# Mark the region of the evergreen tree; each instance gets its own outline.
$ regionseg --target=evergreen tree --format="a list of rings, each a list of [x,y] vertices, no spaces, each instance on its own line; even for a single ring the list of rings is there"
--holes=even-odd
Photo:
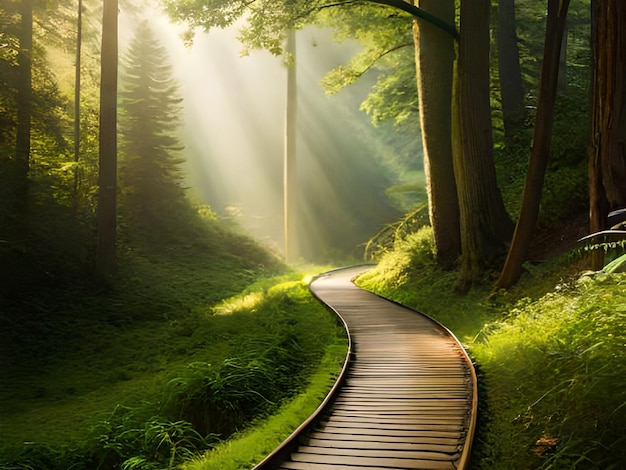
[[[121,209],[132,226],[147,229],[174,227],[176,220],[171,219],[183,209],[184,191],[181,185],[182,176],[180,166],[184,160],[179,155],[182,148],[176,134],[180,119],[181,103],[178,93],[178,85],[173,77],[165,48],[161,46],[147,22],[143,22],[138,28],[125,58],[120,95],[120,118],[121,148],[120,177],[122,205]]]

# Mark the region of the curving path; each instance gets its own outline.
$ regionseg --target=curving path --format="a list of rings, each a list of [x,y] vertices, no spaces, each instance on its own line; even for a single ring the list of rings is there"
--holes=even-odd
[[[435,321],[420,313],[381,298],[355,286],[350,280],[367,267],[353,267],[330,272],[320,276],[310,285],[313,294],[342,318],[348,329],[351,340],[350,362],[338,384],[318,413],[296,431],[284,444],[255,468],[260,469],[270,468],[312,470],[322,469],[345,470],[388,469],[461,469],[467,467],[475,425],[477,398],[475,372],[465,352],[451,333]]]

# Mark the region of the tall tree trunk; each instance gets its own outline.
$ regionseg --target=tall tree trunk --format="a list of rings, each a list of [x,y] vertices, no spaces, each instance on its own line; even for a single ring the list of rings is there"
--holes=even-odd
[[[116,242],[117,226],[116,222],[117,186],[117,82],[118,60],[118,0],[104,0],[103,9],[101,60],[100,111],[99,152],[99,191],[98,196],[96,268],[99,274],[106,276],[111,275],[116,269],[116,257],[117,251]]]
[[[559,93],[565,93],[567,88],[567,62],[568,40],[568,28],[567,19],[566,19],[563,30],[560,53],[559,62],[558,82],[557,89]]]
[[[78,207],[79,203],[78,191],[79,179],[79,165],[78,165],[80,154],[80,130],[81,108],[81,61],[82,39],[82,0],[78,0],[77,25],[76,48],[75,66],[74,121],[74,164],[73,204],[75,211]]]
[[[590,157],[589,162],[590,206],[590,229],[593,234],[606,228],[606,219],[609,211],[626,207],[626,27],[626,3],[622,0],[592,0],[592,7],[592,108]],[[602,250],[596,250],[592,256],[592,269],[600,269],[603,265],[604,258]]]
[[[509,142],[515,137],[524,118],[524,92],[521,71],[518,42],[516,31],[515,0],[499,0],[497,30],[499,78],[502,101],[502,108],[505,137]]]
[[[528,168],[521,209],[514,235],[506,260],[499,279],[496,284],[496,288],[507,288],[513,285],[519,278],[522,272],[522,265],[525,259],[538,216],[544,179],[549,157],[553,123],[554,109],[557,92],[560,54],[569,0],[548,0],[548,12],[537,113],[534,131],[533,145]]]
[[[19,38],[19,47],[17,59],[18,65],[17,104],[17,122],[15,155],[16,177],[16,194],[18,205],[25,205],[28,188],[28,178],[30,162],[31,128],[32,100],[32,64],[33,42],[33,0],[22,0],[20,7],[21,20]]]
[[[454,57],[454,38],[447,32],[427,22],[415,20],[413,29],[415,48],[420,119],[424,156],[424,167],[429,201],[430,219],[434,234],[438,263],[447,264],[457,259],[461,252],[459,217],[459,210],[452,156],[451,127],[452,84]],[[454,0],[420,0],[418,6],[449,24],[454,24]]]
[[[462,248],[462,265],[457,290],[465,293],[488,265],[499,255],[505,252],[505,243],[509,236],[512,225],[505,209],[497,183],[493,154],[493,144],[490,102],[489,52],[490,42],[489,28],[490,0],[464,0],[461,4],[461,18],[459,48],[455,89],[455,104],[456,118],[453,125],[454,151],[454,167],[459,199]]]
[[[294,262],[299,257],[298,240],[298,223],[297,219],[298,203],[298,185],[296,152],[297,128],[297,86],[296,63],[296,37],[295,30],[290,29],[287,34],[286,48],[287,60],[287,85],[285,131],[284,176],[284,222],[285,256],[287,262]]]

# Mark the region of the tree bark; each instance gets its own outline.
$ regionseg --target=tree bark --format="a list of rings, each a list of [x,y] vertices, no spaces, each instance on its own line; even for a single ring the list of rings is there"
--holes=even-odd
[[[104,0],[103,11],[101,62],[100,109],[99,154],[99,185],[97,219],[97,241],[96,268],[98,273],[106,277],[114,273],[116,266],[117,248],[116,244],[117,226],[116,220],[117,206],[117,95],[118,47],[118,0]]]
[[[297,146],[297,86],[296,63],[296,35],[295,30],[291,29],[287,32],[287,38],[285,51],[287,55],[287,93],[286,100],[284,166],[284,226],[285,248],[285,258],[287,262],[295,262],[299,256],[298,241],[298,223],[297,219],[298,205],[298,185],[296,150]]]
[[[470,289],[471,285],[494,260],[498,256],[505,251],[505,243],[508,239],[512,225],[505,209],[497,183],[494,161],[490,101],[489,50],[490,46],[489,19],[491,5],[489,0],[464,0],[461,4],[461,24],[455,88],[455,118],[453,128],[453,138],[454,166],[459,200],[462,249],[462,264],[457,290],[463,293]]]
[[[28,189],[28,179],[30,163],[31,129],[32,99],[32,64],[33,42],[33,0],[22,0],[20,7],[21,17],[18,54],[17,58],[18,66],[17,101],[17,121],[15,155],[16,180],[16,194],[18,205],[25,205]]]
[[[524,118],[524,92],[521,71],[518,42],[516,31],[515,4],[514,0],[500,0],[498,10],[497,35],[499,76],[502,104],[503,121],[506,141],[512,141],[515,137]]]
[[[454,40],[447,32],[427,22],[415,20],[413,27],[417,74],[417,84],[424,159],[424,167],[429,205],[430,222],[433,229],[438,263],[444,265],[455,261],[461,253],[459,211],[452,156],[451,126],[452,84],[454,57]],[[450,24],[454,24],[454,0],[421,0],[417,6]]]
[[[519,278],[522,272],[522,265],[525,259],[538,216],[544,179],[549,157],[553,123],[554,105],[556,100],[561,46],[566,17],[569,4],[569,0],[548,0],[548,13],[540,84],[539,97],[532,149],[528,168],[521,209],[512,242],[503,268],[499,279],[496,284],[496,288],[507,288],[513,285]]]
[[[567,89],[567,62],[568,40],[568,25],[566,19],[564,26],[562,35],[561,48],[559,62],[558,83],[557,87],[558,93],[565,93]]]
[[[626,97],[626,27],[626,3],[622,0],[593,0],[592,5],[592,83],[591,140],[589,164],[590,218],[590,232],[594,233],[606,229],[606,219],[609,211],[626,207]],[[594,250],[591,259],[591,268],[597,270],[603,268],[604,256],[603,250]]]

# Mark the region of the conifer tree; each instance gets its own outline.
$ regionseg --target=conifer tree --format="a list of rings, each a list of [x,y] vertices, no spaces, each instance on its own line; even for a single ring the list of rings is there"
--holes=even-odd
[[[150,229],[167,227],[168,221],[175,223],[171,218],[183,209],[184,191],[181,185],[182,176],[180,166],[183,161],[179,154],[182,148],[176,134],[180,120],[181,100],[178,94],[178,85],[173,77],[165,48],[161,46],[147,22],[143,22],[138,28],[124,60],[120,98],[121,148],[120,177],[122,209],[132,226]]]

